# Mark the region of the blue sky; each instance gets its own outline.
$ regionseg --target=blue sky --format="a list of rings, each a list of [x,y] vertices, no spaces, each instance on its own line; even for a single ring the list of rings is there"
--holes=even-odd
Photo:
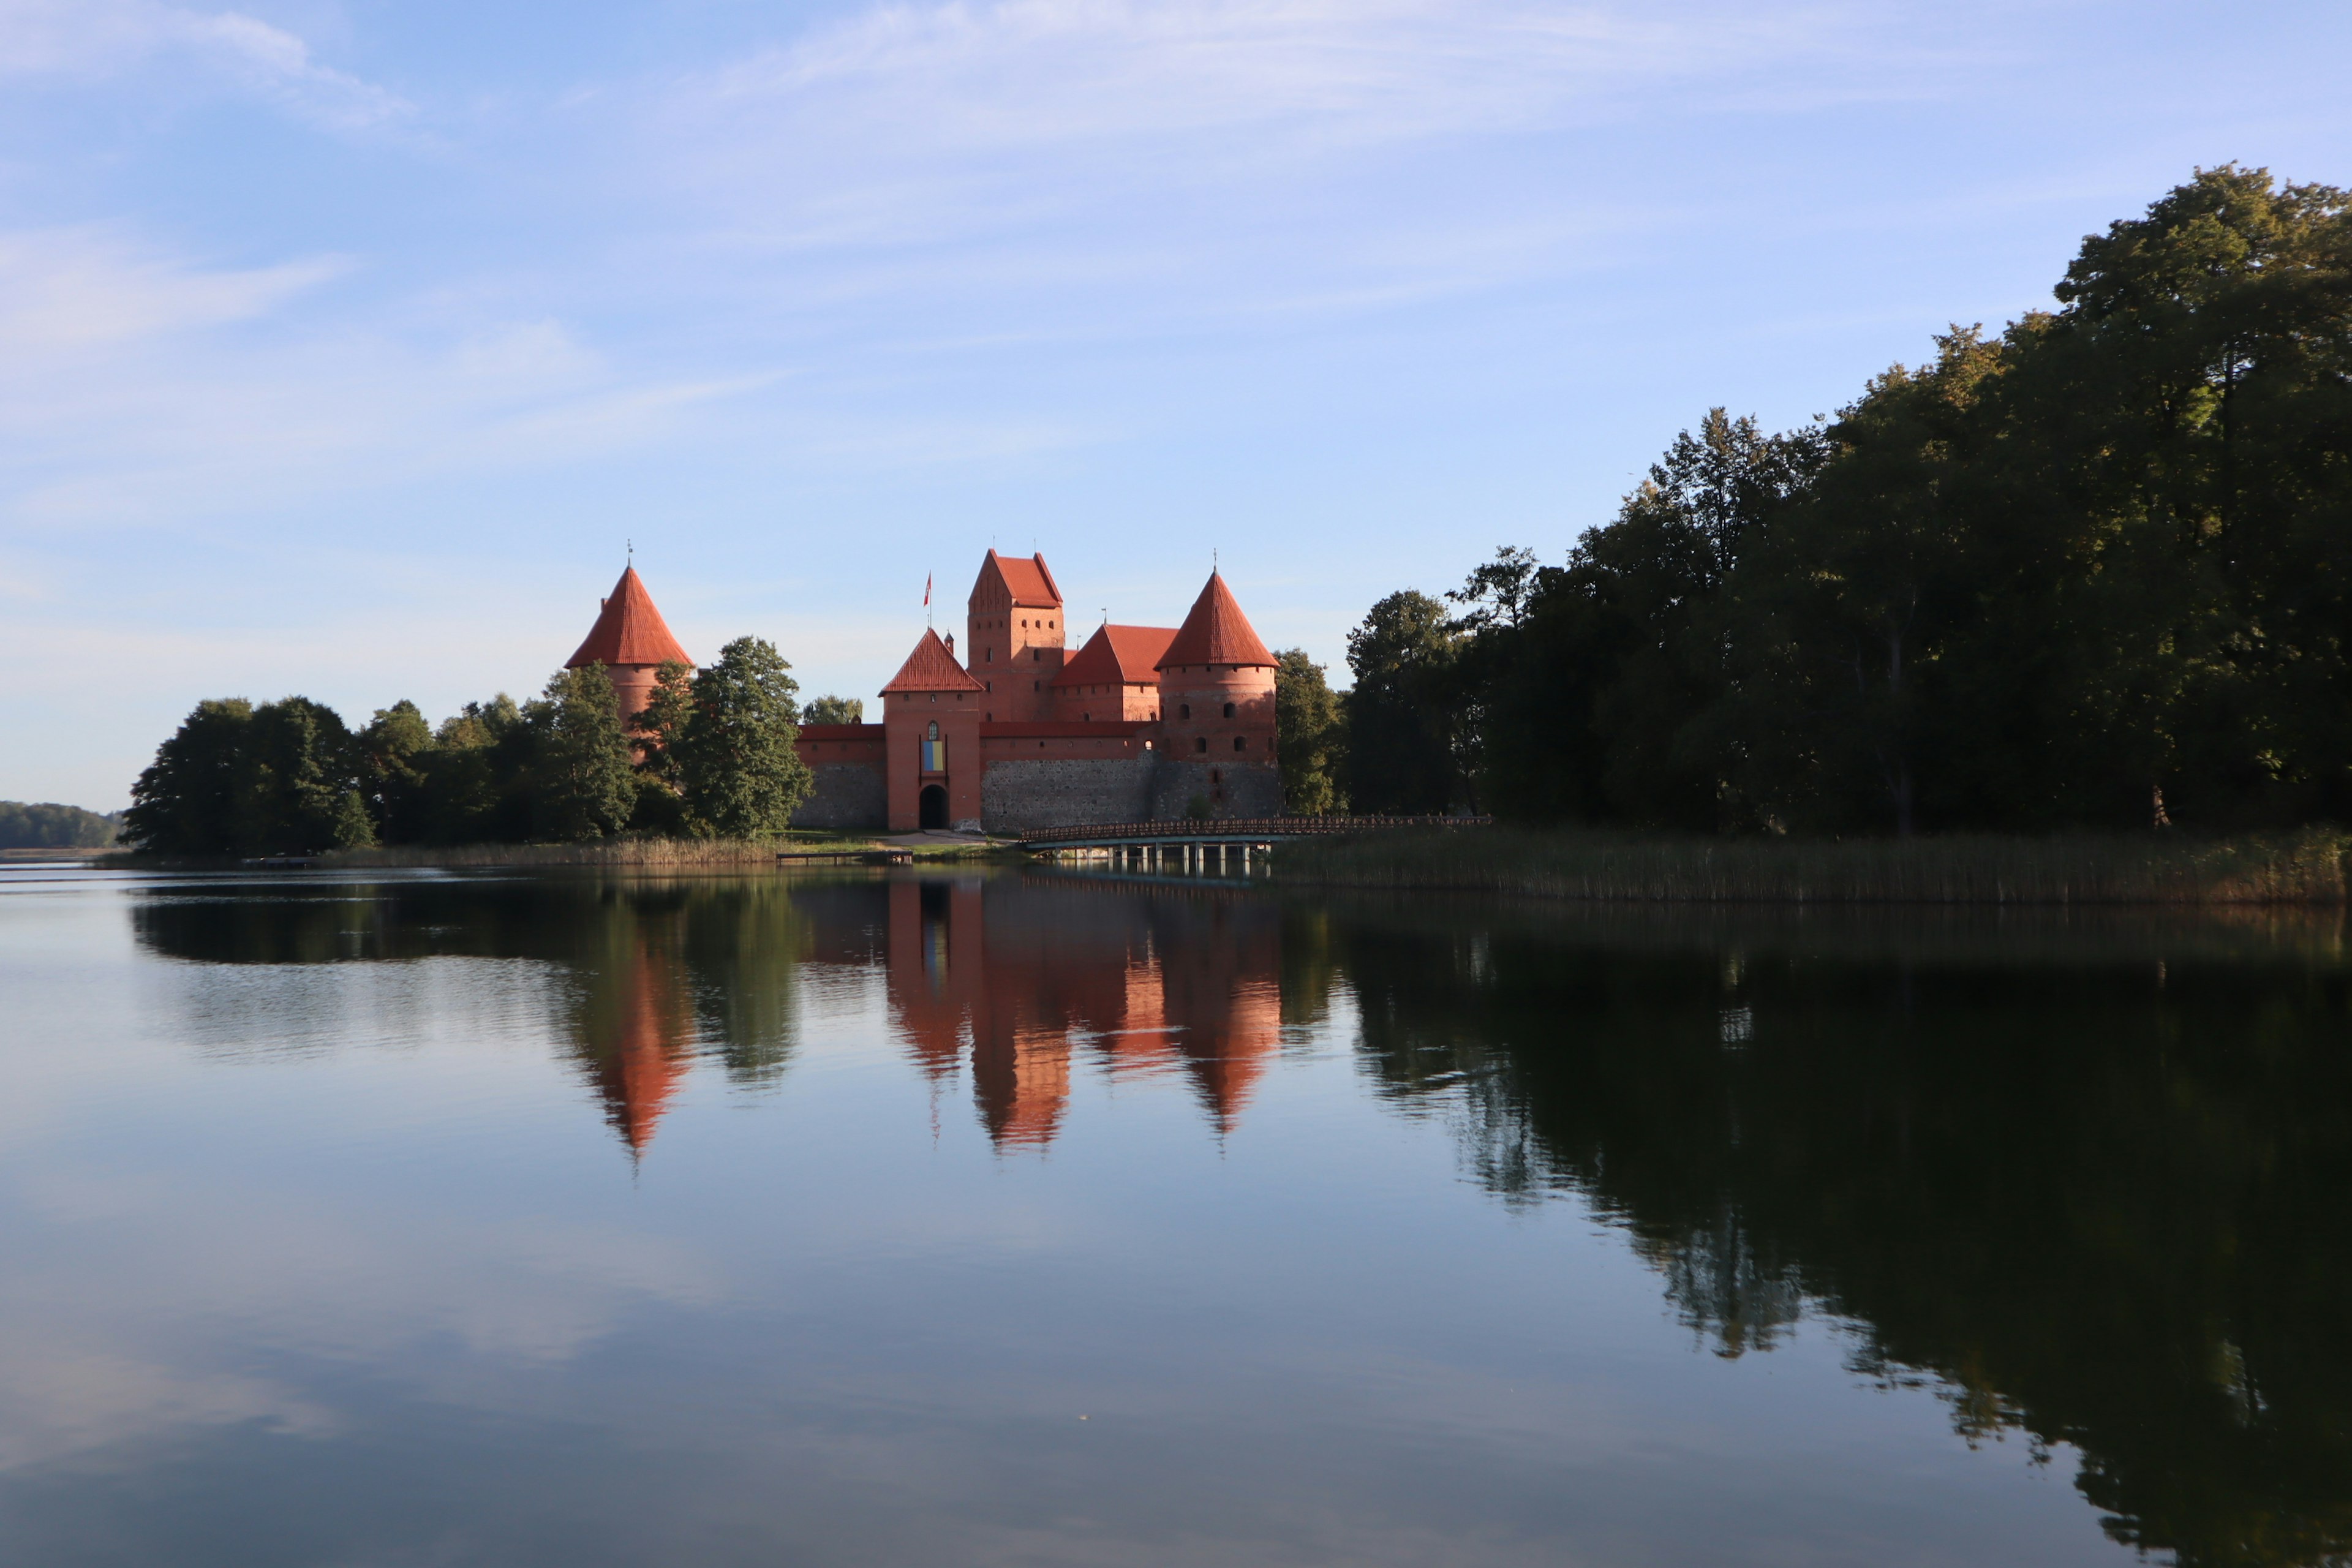
[[[156,743],[202,696],[310,694],[354,720],[404,696],[438,719],[469,698],[534,691],[579,641],[634,539],[638,566],[690,652],[751,632],[779,645],[808,689],[871,696],[919,632],[927,572],[953,626],[983,549],[1044,550],[1070,598],[1072,625],[1180,618],[1216,555],[1264,637],[1340,665],[1346,631],[1383,592],[1445,589],[1506,541],[1558,560],[1712,404],[1784,426],[1834,408],[1950,321],[2000,323],[2047,299],[2082,235],[2138,210],[2197,165],[2239,160],[2297,179],[2352,184],[2351,7],[2338,5],[1543,5],[1518,0],[751,5],[745,0],[257,0],[232,11],[153,0],[0,0],[0,795],[117,807]]]

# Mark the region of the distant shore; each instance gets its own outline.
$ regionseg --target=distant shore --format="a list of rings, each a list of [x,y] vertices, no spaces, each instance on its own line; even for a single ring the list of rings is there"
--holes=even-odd
[[[1828,841],[1780,838],[1713,839],[1497,827],[1470,832],[1402,832],[1285,844],[1275,854],[1276,875],[1289,884],[1388,890],[1471,890],[1601,901],[1980,904],[2341,905],[2347,902],[2352,836],[2331,828],[2211,839],[2164,835],[2022,837],[1980,835]]]

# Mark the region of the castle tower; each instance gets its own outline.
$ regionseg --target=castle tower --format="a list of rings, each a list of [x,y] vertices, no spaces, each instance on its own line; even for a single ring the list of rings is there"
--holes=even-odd
[[[1175,628],[1105,624],[1066,663],[1060,674],[1046,684],[1055,700],[1054,717],[1062,721],[1154,721],[1160,718],[1160,694],[1157,664],[1177,634]]]
[[[928,628],[897,675],[882,689],[887,818],[891,832],[938,828],[977,829],[982,816],[980,727],[986,689],[961,666],[936,632]]]
[[[635,730],[635,719],[652,699],[659,667],[666,662],[694,664],[672,635],[633,565],[625,569],[611,595],[602,602],[598,618],[582,645],[564,668],[576,668],[593,663],[604,665],[614,686],[624,727]]]
[[[1220,574],[1213,573],[1158,664],[1161,723],[1171,761],[1204,764],[1219,771],[1275,763],[1275,672],[1277,663],[1255,631]]]
[[[1043,721],[1055,716],[1053,680],[1064,666],[1066,632],[1062,596],[1041,553],[1026,559],[1000,556],[993,549],[988,551],[968,601],[967,655],[970,671],[987,695],[982,712],[990,722]]]

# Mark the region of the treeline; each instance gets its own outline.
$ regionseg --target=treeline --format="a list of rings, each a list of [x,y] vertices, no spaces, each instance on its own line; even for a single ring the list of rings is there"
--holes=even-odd
[[[1955,326],[1927,365],[1889,369],[1833,418],[1779,435],[1717,410],[1674,443],[1610,523],[1585,535],[1558,566],[1509,548],[1442,599],[1409,590],[1381,600],[1349,640],[1354,689],[1337,699],[1286,666],[1286,711],[1325,713],[1297,731],[1328,763],[1318,787],[1363,812],[1486,809],[1518,819],[1714,832],[2275,826],[2352,817],[2352,211],[2346,192],[2230,166],[2200,173],[2135,218],[2088,238],[2055,290],[2059,310],[2028,313],[1997,336]]]
[[[782,832],[813,784],[793,749],[800,715],[789,665],[761,638],[731,641],[709,667],[665,666],[646,710],[624,721],[609,676],[601,665],[558,671],[539,697],[520,704],[503,693],[431,727],[413,701],[399,701],[354,731],[331,709],[300,696],[258,705],[235,699],[202,701],[136,782],[122,838],[147,852],[196,856],[299,853],[382,844],[579,841],[625,833],[761,838]],[[857,705],[826,697],[810,707],[829,716]]]
[[[0,849],[32,848],[100,847],[113,844],[121,821],[121,814],[104,815],[76,806],[53,803],[0,802]]]

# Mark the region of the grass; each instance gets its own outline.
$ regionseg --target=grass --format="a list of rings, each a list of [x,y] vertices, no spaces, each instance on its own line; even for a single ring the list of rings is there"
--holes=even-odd
[[[774,866],[779,851],[856,852],[881,847],[881,836],[862,830],[795,829],[788,837],[765,840],[625,837],[564,844],[485,844],[463,846],[413,845],[333,851],[319,857],[320,865],[342,868],[558,867],[666,868]],[[917,862],[950,861],[989,858],[1005,852],[996,844],[919,846],[912,852]]]
[[[2132,904],[2195,905],[2346,903],[2352,835],[2324,829],[2210,839],[2166,835],[2031,837],[1968,836],[1832,841],[1683,838],[1568,830],[1486,829],[1391,833],[1285,844],[1276,851],[1276,870],[1292,883],[1381,889],[1463,889],[1600,900],[1674,902],[1897,903],[2021,905]]]

